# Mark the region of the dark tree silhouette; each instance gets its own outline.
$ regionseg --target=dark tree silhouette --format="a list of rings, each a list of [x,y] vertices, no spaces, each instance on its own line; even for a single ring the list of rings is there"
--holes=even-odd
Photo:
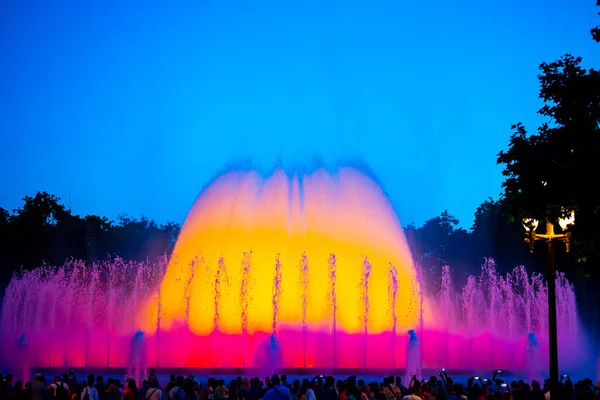
[[[600,26],[596,26],[596,27],[591,29],[591,33],[593,38],[596,42],[600,42]],[[600,7],[600,0],[597,0],[597,6]],[[600,13],[598,14],[599,16],[600,14]]]
[[[466,276],[477,267],[470,263],[471,242],[470,233],[458,226],[459,221],[446,210],[438,216],[427,220],[422,226],[417,228],[413,223],[405,227],[405,232],[413,260],[421,265],[427,290],[431,292],[436,292],[441,282],[441,269],[444,265],[448,265],[456,271],[460,271],[462,276]]]
[[[526,265],[531,272],[542,272],[545,267],[545,259],[542,253],[531,255],[523,240],[523,226],[518,222],[507,219],[507,205],[505,199],[495,200],[490,198],[482,203],[475,212],[473,224],[469,230],[458,227],[459,221],[445,210],[440,216],[427,220],[420,228],[411,223],[404,229],[413,259],[422,266],[428,291],[437,292],[440,282],[442,266],[447,265],[451,268],[454,278],[458,284],[464,283],[469,275],[478,274],[486,258],[490,257],[495,259],[499,273],[509,272],[518,265]]]
[[[504,165],[503,174],[506,178],[503,185],[509,215],[515,222],[525,216],[542,220],[548,218],[553,220],[573,210],[576,214],[576,222],[573,233],[575,248],[580,262],[592,261],[596,252],[595,244],[599,239],[597,227],[599,222],[600,198],[596,195],[595,178],[600,170],[596,159],[600,149],[600,72],[593,69],[587,70],[581,66],[581,59],[567,54],[554,63],[541,63],[539,79],[541,84],[540,95],[545,104],[538,112],[549,120],[540,126],[536,134],[528,134],[523,124],[514,124],[508,150],[499,152],[497,162]]]
[[[575,224],[572,229],[573,247],[577,263],[573,263],[563,252],[557,252],[559,268],[570,272],[570,279],[575,282],[579,292],[583,318],[595,334],[600,323],[600,298],[597,294],[596,282],[598,273],[597,265],[600,260],[600,249],[597,245],[600,239],[600,199],[597,194],[596,181],[600,168],[597,159],[600,149],[600,70],[583,68],[581,58],[566,54],[559,61],[540,64],[540,97],[545,104],[538,112],[548,120],[537,129],[537,134],[529,134],[521,123],[513,125],[508,150],[499,152],[497,162],[505,166],[502,174],[506,177],[503,185],[508,215],[513,223],[524,217],[532,217],[540,220],[553,219],[575,211]],[[600,43],[600,25],[591,30],[592,38]]]
[[[0,208],[0,286],[8,281],[15,271],[22,267],[28,269],[38,266],[45,262],[52,265],[62,265],[66,259],[75,258],[93,262],[103,260],[111,256],[119,256],[128,260],[155,259],[165,253],[170,255],[180,230],[180,225],[172,222],[162,225],[143,217],[139,220],[122,215],[114,222],[104,217],[92,215],[82,217],[74,215],[61,204],[59,198],[45,192],[39,192],[33,197],[26,196],[22,207],[16,209],[12,214]]]

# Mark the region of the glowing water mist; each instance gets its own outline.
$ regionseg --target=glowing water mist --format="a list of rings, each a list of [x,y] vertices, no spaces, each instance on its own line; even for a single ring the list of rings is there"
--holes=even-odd
[[[134,376],[147,367],[206,368],[210,369],[266,367],[270,372],[287,368],[354,369],[403,369],[414,371],[440,367],[491,371],[495,368],[535,373],[547,363],[547,288],[540,275],[529,276],[521,266],[505,276],[498,275],[492,260],[485,261],[480,277],[471,277],[462,289],[453,285],[449,268],[443,268],[440,293],[425,296],[420,269],[414,267],[400,223],[378,184],[357,169],[341,167],[331,173],[323,169],[308,173],[288,174],[278,169],[266,178],[251,170],[230,172],[221,176],[205,189],[189,213],[171,259],[152,263],[127,263],[120,259],[89,265],[72,261],[58,269],[43,267],[13,278],[3,300],[1,330],[3,350],[0,363],[12,368],[35,367],[128,367]],[[557,282],[560,358],[562,367],[577,366],[583,349],[580,331],[572,285],[560,274]]]
[[[161,343],[175,340],[186,329],[198,337],[211,337],[207,342],[199,340],[191,345],[186,366],[217,368],[256,366],[254,353],[262,353],[272,334],[285,367],[368,368],[368,363],[390,365],[405,352],[399,345],[397,355],[390,352],[398,336],[402,336],[419,321],[421,300],[413,297],[414,287],[418,284],[410,254],[399,222],[386,196],[371,178],[354,168],[341,167],[331,173],[322,168],[306,174],[290,174],[278,169],[265,178],[253,170],[229,172],[216,179],[199,197],[188,215],[161,286]],[[149,317],[137,321],[149,331],[155,326],[158,314],[156,299],[146,302]],[[390,262],[394,265],[395,294],[391,301],[387,292],[377,288],[389,286]],[[176,352],[161,365],[181,364]],[[187,265],[194,259],[200,260],[193,277]],[[356,352],[347,352],[346,348],[361,348]]]

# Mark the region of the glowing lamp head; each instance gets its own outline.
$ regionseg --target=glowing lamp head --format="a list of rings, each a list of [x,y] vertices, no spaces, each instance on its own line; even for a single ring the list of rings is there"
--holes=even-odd
[[[539,221],[535,219],[530,218],[527,218],[523,219],[523,227],[524,227],[526,231],[535,231],[537,228]]]
[[[570,212],[566,217],[562,218],[559,219],[559,224],[563,230],[566,230],[570,225],[574,225],[574,212]]]

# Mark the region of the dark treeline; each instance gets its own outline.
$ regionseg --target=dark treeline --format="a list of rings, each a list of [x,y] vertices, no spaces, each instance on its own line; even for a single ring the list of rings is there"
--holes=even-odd
[[[180,231],[180,225],[176,223],[158,224],[144,217],[137,219],[122,215],[115,221],[96,215],[81,216],[75,215],[63,205],[58,197],[44,192],[39,192],[33,197],[25,196],[23,206],[11,212],[0,207],[0,285],[5,286],[14,272],[21,268],[30,269],[45,263],[52,265],[62,265],[66,259],[73,258],[93,262],[116,256],[129,260],[155,259],[165,253],[170,254]]]
[[[502,200],[488,199],[477,208],[472,225],[468,230],[458,226],[460,222],[447,211],[442,212],[439,216],[429,219],[420,228],[410,223],[404,230],[414,261],[421,265],[428,291],[436,293],[441,282],[441,270],[444,265],[449,265],[453,278],[458,285],[464,284],[468,275],[478,275],[486,258],[491,257],[496,261],[498,272],[502,274],[512,271],[516,266],[525,265],[529,272],[539,272],[545,274],[547,267],[545,253],[542,248],[533,253],[529,253],[529,248],[524,241],[525,233],[523,226],[519,223],[509,221],[506,214],[506,203]],[[564,271],[573,271],[574,259],[563,251],[557,251],[557,267]],[[543,247],[543,243],[538,244]]]
[[[162,225],[144,217],[137,219],[122,215],[115,221],[96,215],[80,216],[74,215],[61,203],[59,197],[41,191],[33,197],[25,196],[23,206],[11,212],[0,209],[0,260],[2,282],[6,282],[18,268],[30,269],[45,263],[52,265],[62,265],[69,257],[90,262],[100,261],[113,256],[119,256],[126,260],[153,260],[164,254],[170,255],[180,230],[180,225],[172,222]],[[519,265],[527,265],[530,271],[544,272],[545,258],[536,256],[544,252],[530,254],[523,240],[524,230],[519,223],[510,223],[506,217],[503,202],[490,199],[480,205],[475,213],[472,227],[467,230],[459,227],[459,221],[446,211],[439,216],[429,219],[420,227],[410,224],[404,228],[414,261],[422,265],[430,290],[435,291],[440,281],[442,265],[449,265],[459,283],[469,275],[478,273],[485,257],[494,257],[502,274]]]

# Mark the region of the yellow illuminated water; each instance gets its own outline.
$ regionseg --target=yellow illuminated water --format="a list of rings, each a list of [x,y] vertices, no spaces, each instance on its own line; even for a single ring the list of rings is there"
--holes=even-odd
[[[309,297],[308,320],[311,327],[329,323],[331,311],[327,300],[328,284],[328,258],[333,252],[337,259],[337,274],[338,328],[348,332],[359,332],[362,328],[364,302],[360,295],[361,271],[365,255],[372,266],[368,293],[370,305],[369,332],[382,332],[390,327],[390,317],[383,311],[389,308],[388,290],[390,262],[397,268],[399,292],[397,299],[397,310],[407,310],[414,296],[412,289],[415,279],[410,254],[399,222],[389,202],[377,184],[363,173],[351,168],[340,168],[337,174],[331,175],[322,169],[306,176],[289,178],[282,170],[276,171],[267,179],[261,178],[257,172],[231,172],[217,178],[199,197],[187,217],[162,285],[162,327],[166,329],[175,322],[184,320],[186,312],[186,286],[191,279],[189,320],[190,330],[199,335],[208,335],[213,329],[216,272],[219,258],[223,256],[226,266],[226,284],[221,284],[221,298],[219,306],[219,328],[226,333],[240,333],[242,259],[244,252],[252,252],[251,259],[248,312],[248,328],[250,332],[271,330],[273,307],[272,301],[275,259],[279,253],[282,267],[282,292],[279,306],[280,324],[294,326],[302,318],[300,274],[299,263],[304,251],[309,259]],[[398,326],[413,327],[416,314],[399,312]],[[192,280],[192,261],[196,259],[195,274]]]
[[[192,334],[202,336],[209,335],[215,330],[228,335],[242,335],[242,310],[247,307],[247,333],[271,332],[273,328],[275,263],[278,256],[281,267],[281,288],[277,302],[278,312],[277,325],[283,329],[299,329],[303,317],[300,261],[304,252],[308,258],[307,317],[308,330],[325,332],[332,327],[333,311],[328,259],[332,253],[336,258],[336,273],[337,331],[351,334],[364,331],[365,304],[363,264],[365,256],[371,265],[367,295],[369,306],[367,321],[369,335],[389,331],[393,328],[392,310],[396,314],[398,332],[414,328],[419,315],[418,298],[415,294],[416,280],[411,258],[401,226],[388,200],[377,183],[357,169],[342,167],[333,174],[320,170],[301,176],[290,176],[278,169],[266,179],[253,171],[229,172],[217,178],[200,195],[191,209],[183,227],[161,287],[161,330],[169,331],[187,323]],[[398,289],[394,311],[390,300],[390,263],[396,268]],[[147,322],[148,331],[157,324],[157,300],[153,301]],[[242,261],[245,252],[251,252],[251,262],[245,279]]]

